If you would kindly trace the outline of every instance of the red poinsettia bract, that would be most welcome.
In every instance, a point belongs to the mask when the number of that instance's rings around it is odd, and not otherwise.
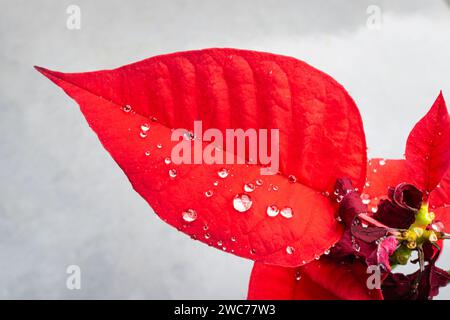
[[[386,295],[391,288],[401,288],[403,299],[413,290],[416,298],[436,294],[446,275],[434,265],[440,251],[435,251],[445,236],[443,226],[448,225],[450,138],[449,118],[443,97],[439,96],[429,113],[416,125],[408,140],[405,160],[372,159],[367,167],[366,146],[361,117],[355,104],[344,88],[328,75],[294,58],[259,52],[233,49],[207,49],[158,56],[112,70],[81,73],[63,73],[35,67],[43,74],[59,86],[78,103],[89,125],[97,135],[102,144],[126,174],[134,188],[163,220],[195,239],[228,252],[256,261],[250,283],[249,298],[305,299],[380,299],[384,296],[379,289],[368,290],[366,283],[368,264],[381,265]],[[172,148],[178,143],[170,138],[174,129],[185,128],[190,140],[194,140],[190,134],[196,120],[201,120],[204,129],[216,129],[225,134],[228,129],[279,129],[279,173],[272,175],[260,175],[263,163],[246,158],[246,164],[174,164],[170,157]],[[393,272],[393,256],[397,263],[409,259],[408,252],[420,249],[420,276],[401,277]],[[203,140],[199,147],[204,151],[211,146]],[[236,198],[246,210],[236,209]]]

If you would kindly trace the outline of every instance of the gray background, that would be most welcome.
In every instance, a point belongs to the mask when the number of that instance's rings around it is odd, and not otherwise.
[[[0,185],[0,298],[245,298],[251,262],[213,249],[192,240],[161,222],[142,199],[132,190],[128,181],[88,128],[77,106],[60,90],[31,68],[35,64],[64,71],[84,71],[115,67],[151,56],[176,51],[208,47],[235,47],[261,50],[295,56],[329,73],[346,87],[359,106],[364,120],[370,156],[402,157],[406,136],[413,125],[429,108],[441,89],[450,101],[450,10],[448,4],[442,0],[426,1],[293,1],[111,1],[62,1],[58,0],[20,1],[0,0]],[[66,266],[78,264],[82,270],[82,290],[66,290]],[[367,8],[371,4],[379,5],[383,12],[382,29],[377,31],[366,28]],[[82,15],[81,30],[68,30],[66,9],[71,3],[80,6]],[[440,262],[448,268],[450,264],[450,249]],[[450,289],[442,290],[441,298],[450,298]]]

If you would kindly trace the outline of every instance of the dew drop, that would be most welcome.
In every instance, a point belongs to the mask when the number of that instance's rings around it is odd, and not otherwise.
[[[169,163],[170,165],[172,161],[171,160],[169,157],[167,157],[164,159],[164,163],[168,165]]]
[[[255,185],[252,183],[247,183],[246,185],[245,183],[243,190],[244,188],[244,191],[249,193],[254,191],[255,189]]]
[[[224,168],[220,169],[218,172],[218,176],[223,179],[227,177],[229,173],[228,169]]]
[[[327,191],[325,191],[321,193],[323,196],[328,197],[330,196],[329,192]]]
[[[293,212],[291,208],[289,207],[283,207],[285,208],[281,209],[280,213],[284,218],[289,219],[293,217]]]
[[[371,201],[370,196],[368,194],[364,193],[362,194],[361,195],[362,203],[366,205],[368,205]]]
[[[122,109],[125,113],[129,113],[132,109],[133,108],[129,105],[125,105],[125,107],[124,105]]]
[[[145,156],[150,156],[150,151],[145,151]]]
[[[274,217],[278,215],[279,214],[279,210],[277,206],[275,205],[270,205],[272,206],[268,206],[266,212],[269,217]]]
[[[234,242],[236,242],[236,238],[235,237],[231,237],[231,241]]]
[[[238,196],[237,194],[233,200],[233,206],[236,211],[241,212],[245,212],[249,210],[252,205],[252,201],[251,199],[248,195],[244,194],[239,194]]]
[[[211,237],[209,233],[205,233],[204,238],[206,239],[210,239],[210,237]]]
[[[195,210],[191,209],[186,209],[188,210],[183,211],[182,216],[183,220],[190,223],[191,222],[195,221],[197,218],[197,212]]]
[[[143,132],[147,132],[150,128],[149,124],[145,123],[141,125],[141,131]]]
[[[212,190],[208,190],[205,192],[205,196],[208,198],[212,197],[213,195],[213,191]]]
[[[325,256],[326,255],[329,255],[330,254],[330,250],[328,249],[324,251]]]
[[[315,260],[319,260],[320,259],[320,255],[315,255],[314,258]]]
[[[263,180],[259,179],[255,181],[256,185],[259,186],[263,185]]]
[[[278,191],[279,187],[276,185],[272,185],[271,188],[273,191]]]
[[[208,225],[205,224],[203,227],[203,230],[206,231],[209,229]]]
[[[218,242],[217,240],[217,245],[220,246],[224,245],[223,244],[223,243],[220,239]]]
[[[360,248],[359,244],[355,242],[353,245],[353,247],[356,252],[360,252]]]
[[[288,181],[291,183],[295,183],[297,180],[296,176],[292,175],[289,175],[288,177]]]
[[[220,185],[219,184],[219,182],[218,181],[214,181],[213,185],[216,186]]]
[[[295,274],[295,279],[296,281],[300,281],[301,279],[301,274],[298,270]]]
[[[291,246],[287,246],[286,249],[286,253],[290,255],[294,253],[295,249]]]
[[[171,178],[175,178],[177,176],[177,172],[176,169],[170,169],[169,171],[169,175]]]
[[[159,149],[163,148],[162,147],[162,144],[158,144],[155,146]]]
[[[140,137],[142,138],[146,138],[147,137],[147,133],[142,131],[140,133]]]
[[[386,160],[384,159],[380,159],[379,161],[379,165],[382,166],[384,166],[386,164]]]
[[[255,253],[256,255],[256,250],[252,248],[251,250],[250,248],[250,254],[254,255]]]
[[[368,180],[365,184],[365,187],[370,187],[370,183]]]

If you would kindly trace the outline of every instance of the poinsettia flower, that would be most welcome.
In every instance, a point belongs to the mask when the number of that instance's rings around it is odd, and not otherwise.
[[[426,230],[441,232],[445,231],[445,226],[450,227],[450,189],[448,164],[450,160],[446,152],[435,153],[434,149],[423,146],[433,141],[437,150],[448,150],[450,137],[448,134],[450,126],[447,109],[441,94],[428,113],[415,127],[408,138],[408,145],[415,145],[406,148],[406,159],[390,160],[379,158],[368,161],[367,180],[361,194],[355,191],[348,179],[339,179],[336,185],[336,197],[341,206],[337,212],[346,229],[342,238],[333,248],[332,256],[320,258],[340,270],[349,268],[348,264],[355,263],[361,268],[361,257],[367,266],[381,264],[384,268],[382,291],[378,289],[378,296],[374,295],[372,290],[368,290],[366,281],[368,275],[362,276],[359,282],[359,296],[355,299],[370,299],[374,297],[390,299],[427,299],[437,295],[440,286],[445,286],[450,279],[447,272],[436,267],[435,263],[442,249],[442,240],[423,243],[423,259],[429,263],[424,268],[411,275],[391,273],[391,259],[406,259],[405,263],[409,260],[411,251],[400,246],[395,236],[383,238],[383,234],[394,229],[407,229],[417,220],[429,219]],[[289,269],[276,266],[267,267],[260,263],[255,263],[251,277],[248,298],[253,299],[319,299],[342,298],[346,287],[341,284],[333,287],[323,288],[320,283],[326,271],[322,271],[317,278],[312,279],[307,275],[311,272],[303,267]],[[378,225],[364,228],[358,223],[360,212]],[[428,162],[423,163],[423,159],[408,154],[412,152],[417,152],[417,148],[421,150],[428,150],[424,157]],[[296,275],[284,283],[282,287],[276,281],[283,273],[286,277],[292,273]],[[320,294],[307,295],[311,287],[321,287]],[[433,209],[434,215],[427,211],[420,212],[421,207]],[[308,277],[305,285],[301,283],[301,273]],[[434,159],[428,154],[434,154],[434,157],[447,157],[446,161]],[[444,166],[445,170],[440,167],[434,167],[431,163],[439,163]],[[418,175],[417,170],[425,174],[430,174],[430,178]],[[424,136],[416,133],[424,131],[424,127],[429,129]],[[439,175],[430,172],[429,167],[435,168]],[[309,264],[309,268],[319,269],[319,265]],[[382,239],[376,243],[372,241],[377,238]],[[445,132],[447,140],[441,139]],[[423,191],[419,190],[415,185],[421,186]],[[260,287],[259,282],[264,282],[264,286]],[[287,292],[283,294],[281,287]],[[357,237],[362,232],[363,237]],[[272,291],[272,286],[278,290]],[[350,278],[349,282],[354,283]]]
[[[370,166],[366,175],[366,146],[361,117],[355,104],[344,88],[329,76],[296,59],[267,53],[233,49],[207,49],[158,56],[112,70],[81,73],[62,73],[38,67],[35,68],[59,86],[78,103],[88,123],[106,149],[128,177],[133,187],[163,220],[193,238],[222,250],[256,261],[248,297],[263,297],[275,293],[284,298],[326,298],[365,299],[383,297],[379,289],[368,290],[365,283],[367,261],[375,261],[390,269],[387,259],[399,244],[382,223],[361,228],[363,219],[356,200],[363,203],[365,219],[370,219],[370,211],[382,197],[405,210],[410,210],[402,194],[387,198],[387,186],[394,187],[401,183],[413,184],[426,195],[425,201],[435,209],[436,215],[446,226],[449,177],[441,179],[448,167],[450,147],[448,114],[441,94],[430,112],[412,132],[408,141],[406,161],[388,161],[384,167],[396,168],[372,177],[375,169]],[[193,124],[201,119],[203,130],[213,129],[225,135],[229,129],[279,129],[279,137],[279,171],[272,175],[261,175],[265,162],[245,155],[242,163],[226,163],[225,159],[238,157],[236,149],[228,150],[211,146]],[[180,138],[182,142],[201,154],[213,151],[223,163],[204,163],[194,155],[195,163],[175,163],[171,158],[171,151],[181,142],[171,137],[181,127],[187,135]],[[336,262],[336,249],[331,248],[349,236],[370,244],[364,260]],[[342,196],[341,204],[332,201],[335,183],[345,177],[354,190]],[[288,276],[294,283],[277,283]],[[344,223],[335,217],[337,212],[345,219]],[[343,209],[348,200],[351,205]],[[358,189],[363,191],[361,200]]]

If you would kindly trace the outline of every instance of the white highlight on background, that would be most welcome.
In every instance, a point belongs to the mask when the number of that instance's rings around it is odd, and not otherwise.
[[[69,5],[66,10],[66,12],[69,16],[67,17],[66,24],[67,29],[72,30],[77,30],[81,29],[81,10],[79,6],[77,5]]]
[[[67,289],[72,290],[80,290],[81,288],[81,268],[77,265],[69,265],[66,270],[66,273],[69,274],[66,281],[66,285]]]
[[[366,10],[366,13],[369,15],[366,22],[366,25],[369,30],[381,30],[382,26],[382,11],[380,7],[376,5],[369,5]]]

